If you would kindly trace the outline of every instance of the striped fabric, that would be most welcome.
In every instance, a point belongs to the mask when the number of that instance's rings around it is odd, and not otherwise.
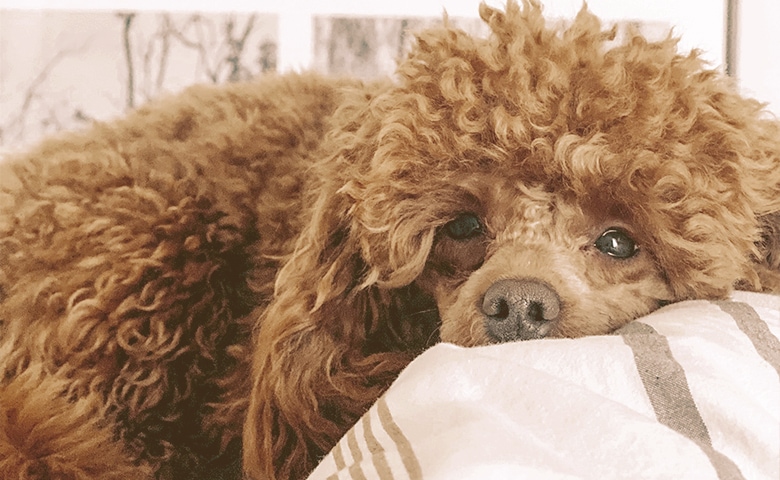
[[[434,347],[412,363],[388,391],[339,443],[312,474],[310,480],[365,479],[576,479],[780,479],[780,296],[737,292],[728,301],[693,301],[670,305],[608,336],[534,341],[467,349],[444,344]]]

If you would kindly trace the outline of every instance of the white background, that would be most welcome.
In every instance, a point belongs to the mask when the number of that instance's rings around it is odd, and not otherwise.
[[[304,68],[311,63],[311,15],[324,13],[406,15],[440,15],[444,8],[452,16],[476,16],[478,0],[398,0],[382,1],[360,0],[190,0],[185,2],[170,0],[0,0],[0,8],[106,9],[191,10],[214,11],[223,10],[278,12],[280,16],[279,60],[281,69]],[[715,66],[723,65],[725,41],[725,0],[589,0],[588,5],[591,10],[605,20],[631,19],[638,20],[663,21],[675,26],[675,33],[682,36],[681,48],[688,49],[695,47],[706,51],[705,57]],[[738,30],[738,60],[735,74],[746,93],[770,104],[774,111],[780,114],[780,0],[739,0]],[[582,0],[544,0],[545,10],[549,16],[572,17],[582,5]],[[502,1],[488,0],[490,5],[501,6]]]

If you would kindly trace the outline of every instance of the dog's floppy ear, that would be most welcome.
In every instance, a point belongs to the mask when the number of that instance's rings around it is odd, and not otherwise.
[[[750,127],[758,133],[755,144],[758,148],[753,156],[741,158],[746,164],[744,168],[750,172],[747,183],[749,184],[748,194],[758,219],[761,236],[757,244],[758,252],[754,266],[761,283],[761,288],[766,291],[780,292],[780,121],[760,121]]]
[[[711,131],[718,135],[710,142],[726,160],[724,164],[730,164],[739,175],[733,180],[735,188],[754,217],[756,226],[755,249],[750,253],[752,282],[740,283],[738,287],[776,291],[780,290],[780,122],[761,102],[739,95],[735,88],[725,92],[716,92],[710,97],[714,114],[701,116],[711,123]],[[742,234],[747,237],[748,232]]]
[[[761,279],[763,289],[776,292],[780,291],[780,212],[776,212],[771,214],[765,215],[760,218],[762,229],[762,237],[759,243],[759,260],[757,268],[759,276]]]
[[[346,122],[344,136],[334,132],[327,142],[338,146],[329,158],[314,166],[312,177],[318,184],[306,205],[311,205],[305,225],[292,254],[278,274],[273,301],[261,316],[255,335],[251,393],[244,433],[244,467],[250,478],[301,478],[344,432],[345,427],[354,423],[410,360],[410,352],[376,345],[394,334],[387,326],[396,315],[399,291],[411,282],[426,258],[405,241],[393,242],[392,232],[371,230],[369,218],[357,218],[366,209],[360,206],[365,177],[377,148],[377,124],[365,111],[360,121]]]
[[[244,468],[249,478],[302,478],[315,461],[342,433],[340,426],[357,420],[364,406],[360,400],[366,395],[360,377],[344,378],[331,376],[334,370],[343,369],[360,338],[363,321],[359,318],[361,309],[366,307],[357,293],[352,293],[351,301],[335,302],[336,298],[345,298],[354,290],[353,279],[358,278],[364,267],[347,230],[345,213],[338,203],[321,196],[314,208],[313,220],[305,228],[292,255],[277,276],[274,300],[260,318],[255,337],[251,392],[244,432]]]
[[[676,230],[658,230],[667,237],[655,250],[679,298],[699,298],[703,296],[725,295],[735,287],[752,290],[777,290],[780,286],[779,256],[780,182],[780,124],[759,102],[741,96],[733,85],[712,71],[701,71],[689,76],[691,80],[685,93],[690,93],[689,104],[694,107],[687,125],[685,140],[688,144],[682,169],[664,168],[654,184],[644,190],[657,192],[648,211],[663,211],[680,227]],[[656,225],[654,219],[648,219],[647,225]]]
[[[292,256],[280,272],[277,280],[275,299],[261,318],[255,341],[253,384],[244,435],[244,467],[251,478],[301,478],[344,432],[344,428],[357,420],[411,358],[407,352],[369,352],[368,337],[385,328],[394,292],[376,286],[376,279],[362,257],[360,241],[350,230],[351,212],[340,194],[332,192],[321,196],[314,208],[313,218],[301,237]],[[270,471],[273,462],[277,471]]]

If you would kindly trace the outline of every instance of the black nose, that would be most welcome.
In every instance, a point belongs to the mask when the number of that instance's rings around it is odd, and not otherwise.
[[[561,310],[560,301],[554,290],[542,282],[525,279],[504,279],[496,282],[488,288],[484,296],[482,304],[482,310],[486,318],[486,327],[489,335],[495,342],[505,342],[517,340],[524,340],[545,337],[550,331]]]

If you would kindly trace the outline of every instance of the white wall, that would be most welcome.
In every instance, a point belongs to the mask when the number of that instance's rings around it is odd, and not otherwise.
[[[745,93],[766,102],[770,102],[770,108],[780,117],[780,0],[740,0],[740,6],[738,14],[738,29],[739,57],[737,63],[736,74]]]
[[[444,9],[452,16],[476,16],[480,0],[284,0],[192,0],[186,1],[164,0],[0,0],[0,7],[19,6],[23,8],[136,9],[148,9],[199,10],[208,11],[229,9],[234,10],[280,12],[280,31],[279,54],[282,68],[298,68],[308,65],[311,59],[311,15],[324,13],[440,16]],[[605,20],[638,19],[666,22],[675,26],[675,33],[682,35],[682,49],[700,48],[707,52],[707,58],[715,65],[721,64],[723,55],[723,0],[588,0],[590,9]],[[550,16],[572,17],[583,5],[583,0],[542,0],[546,11]],[[487,0],[488,4],[499,6],[504,4],[504,0]],[[762,0],[766,2],[776,2],[780,0]]]

